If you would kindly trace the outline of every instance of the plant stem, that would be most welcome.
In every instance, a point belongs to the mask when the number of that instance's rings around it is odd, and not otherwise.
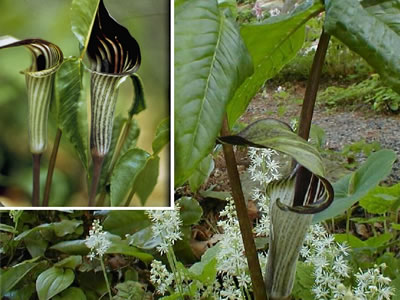
[[[39,200],[40,196],[40,164],[41,154],[34,154],[32,155],[33,159],[33,181],[32,200],[32,206],[35,207],[40,206]]]
[[[248,215],[248,212],[242,189],[234,152],[232,145],[222,144],[229,180],[236,209],[246,255],[254,292],[254,296],[256,300],[267,300],[266,290],[260,266],[253,236],[252,229]],[[223,121],[223,125],[220,133],[224,136],[230,135],[229,124],[226,116]]]
[[[108,279],[104,264],[103,259],[101,256],[100,259],[102,269],[106,284],[109,295],[109,299],[112,300],[112,295],[111,290]]]
[[[43,199],[43,206],[47,207],[49,203],[49,199],[52,181],[55,165],[59,147],[60,142],[62,134],[62,131],[58,128],[55,139],[50,159],[49,163],[48,170],[45,187]]]
[[[93,172],[92,179],[91,188],[89,196],[89,206],[95,206],[95,200],[99,182],[100,180],[102,165],[104,161],[104,156],[101,156],[93,154],[92,156],[93,162]]]
[[[132,118],[125,121],[125,122],[122,129],[120,134],[110,163],[105,179],[105,181],[106,185],[111,175],[117,161],[119,157],[121,151],[125,143],[131,127],[132,125]],[[103,188],[98,199],[97,204],[98,206],[102,206],[104,202],[107,191]],[[129,206],[129,204],[128,204],[124,206]]]
[[[330,35],[322,31],[314,58],[309,78],[306,89],[299,122],[298,135],[308,141],[316,98],[323,66],[327,51],[330,39]],[[296,179],[295,194],[300,196],[295,197],[295,201],[292,206],[302,206],[305,193],[306,194],[311,174],[306,168],[300,167],[297,173]]]

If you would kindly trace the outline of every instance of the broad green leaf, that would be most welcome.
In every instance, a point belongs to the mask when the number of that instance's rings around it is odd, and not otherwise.
[[[111,178],[111,206],[120,206],[125,204],[125,200],[129,192],[132,188],[137,178],[140,173],[145,167],[150,154],[143,150],[139,149],[132,149],[123,155],[118,161],[113,171]]]
[[[58,250],[59,251],[67,254],[74,255],[87,255],[89,252],[89,250],[85,244],[85,240],[72,240],[70,241],[63,241],[51,246],[50,249]]]
[[[335,234],[334,237],[336,242],[341,243],[346,243],[352,248],[361,248],[366,247],[366,243],[358,238],[351,234]]]
[[[298,163],[306,168],[316,175],[324,177],[324,169],[320,155],[316,148],[293,132],[287,124],[274,119],[262,119],[251,124],[239,133],[233,136],[220,137],[219,140],[226,143],[237,145],[245,145],[254,147],[271,148],[288,155],[295,159]]]
[[[217,273],[216,267],[217,263],[216,255],[220,250],[217,243],[217,245],[209,249],[205,252],[201,258],[201,261],[194,264],[189,268],[190,273],[192,273],[192,277],[200,281],[205,285],[212,285],[215,280]]]
[[[6,297],[3,299],[22,300],[30,300],[32,296],[35,292],[35,285],[36,284],[32,283],[31,284],[23,286],[23,287],[17,290],[14,290],[9,292],[4,295]]]
[[[46,250],[48,246],[48,241],[44,239],[40,232],[32,232],[32,233],[24,238],[23,241],[32,258],[34,258],[40,256],[44,256]]]
[[[60,294],[53,298],[53,300],[85,300],[87,299],[83,291],[79,288],[73,287],[71,287],[62,292]]]
[[[118,241],[120,242],[112,242],[111,246],[108,249],[106,253],[111,254],[121,254],[135,257],[146,263],[152,262],[150,261],[153,260],[153,256],[138,249],[136,247],[130,246],[126,243],[122,241]]]
[[[197,224],[200,220],[202,216],[203,212],[203,211],[197,200],[193,198],[189,197],[182,197],[177,201],[180,207],[180,217],[182,221],[184,226],[188,226]]]
[[[208,178],[213,170],[215,165],[214,162],[212,155],[207,155],[201,162],[196,169],[194,173],[190,176],[189,181],[190,188],[195,194],[200,187]]]
[[[74,269],[78,266],[82,264],[82,257],[77,255],[72,255],[74,256],[70,256],[54,264],[55,267],[62,267],[67,268]]]
[[[175,149],[175,187],[183,184],[189,177],[201,161],[212,149],[221,127],[227,104],[240,84],[252,73],[253,69],[250,57],[240,35],[234,20],[219,10],[216,0],[191,0],[177,6],[175,10]]]
[[[241,27],[240,32],[249,51],[253,61],[254,67],[254,73],[244,81],[244,82],[236,91],[233,98],[229,103],[227,108],[229,121],[231,127],[246,109],[251,100],[267,80],[275,76],[282,68],[286,64],[294,58],[303,45],[305,34],[305,23],[323,9],[320,1],[306,1],[294,11],[289,14],[271,18],[268,18],[265,22],[253,24],[246,24]]]
[[[114,287],[118,290],[117,296],[116,294],[113,298],[113,300],[138,300],[145,299],[145,292],[144,288],[142,284],[136,281],[126,281],[118,284]]]
[[[128,151],[135,148],[139,137],[140,132],[140,128],[136,120],[135,119],[131,119],[126,121],[125,126],[128,126],[126,138],[125,142],[122,147],[120,152],[120,156],[124,155],[127,151]]]
[[[140,200],[142,205],[146,205],[145,204],[148,198],[154,189],[155,185],[157,184],[159,172],[159,168],[160,158],[157,156],[150,156],[147,160],[143,169],[136,178],[133,186],[133,190],[138,196]]]
[[[56,75],[55,82],[55,98],[53,103],[57,125],[63,132],[74,147],[82,163],[86,170],[88,169],[88,128],[86,114],[86,103],[82,91],[82,79],[83,67],[80,59],[74,58],[68,58],[62,64]]]
[[[41,273],[38,277],[36,281],[36,290],[38,294],[39,300],[46,300],[50,299],[64,290],[70,286],[74,280],[75,276],[73,271],[69,269],[65,269],[56,267],[52,267]]]
[[[315,279],[313,275],[314,270],[314,266],[298,260],[296,268],[296,278],[293,289],[292,294],[296,299],[309,300],[314,300],[315,298],[311,290],[315,283]]]
[[[151,226],[150,226],[138,231],[129,237],[129,244],[141,249],[153,249],[160,245],[161,241],[161,237],[159,236],[155,236],[152,230]]]
[[[89,39],[95,19],[96,13],[100,0],[73,0],[71,8],[71,23],[72,31],[78,40],[82,51],[82,57],[85,52],[89,42]]]
[[[124,238],[126,234],[132,234],[139,230],[151,225],[150,221],[144,211],[120,211],[114,210],[110,211],[103,223],[104,230],[117,235]]]
[[[10,268],[6,271],[2,273],[1,272],[0,280],[0,284],[1,296],[3,296],[8,292],[21,280],[35,267],[40,263],[34,262],[24,262]]]
[[[358,0],[325,0],[325,6],[326,12],[324,29],[330,34],[335,36],[345,44],[352,50],[364,58],[380,75],[383,80],[394,90],[400,93],[400,52],[395,50],[400,49],[400,32],[399,30],[400,8],[398,1],[385,1],[389,4],[380,4],[364,9]],[[386,10],[391,12],[386,15]]]
[[[364,241],[367,246],[369,247],[378,248],[386,246],[388,242],[392,239],[393,235],[390,233],[386,233],[373,237],[369,238],[365,241]]]
[[[76,231],[78,227],[82,225],[82,221],[80,220],[63,220],[60,222],[56,222],[47,224],[43,224],[35,227],[29,230],[25,231],[16,237],[15,240],[20,240],[26,237],[32,233],[37,231],[46,230],[52,230],[55,234],[56,236],[61,237],[65,236],[66,235],[74,233]]]
[[[400,183],[390,187],[386,187],[378,186],[371,190],[368,194],[361,198],[359,202],[360,206],[367,210],[367,212],[374,214],[383,214],[389,211],[392,207],[394,203],[400,199]]]
[[[398,224],[392,223],[391,226],[393,229],[398,230],[400,231],[400,224]]]
[[[144,87],[143,83],[139,75],[138,74],[134,74],[130,76],[130,77],[132,81],[134,89],[135,95],[132,106],[128,113],[130,117],[141,112],[142,111],[146,108],[145,98]]]
[[[345,176],[333,185],[335,198],[332,204],[325,210],[314,215],[313,223],[317,223],[330,218],[333,218],[343,213],[355,203],[368,193],[372,189],[376,186],[390,174],[394,162],[397,158],[395,151],[384,149],[370,155],[366,162],[357,170],[350,174]]]
[[[11,226],[4,224],[0,224],[0,231],[3,231],[16,234],[17,233],[18,233],[13,226]]]
[[[158,155],[158,154],[162,149],[168,143],[170,139],[170,128],[169,124],[170,118],[165,118],[167,119],[162,120],[158,126],[156,131],[156,135],[152,143],[153,156],[154,155]]]

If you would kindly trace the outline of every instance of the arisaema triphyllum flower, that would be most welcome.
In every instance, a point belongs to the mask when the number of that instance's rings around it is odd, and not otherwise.
[[[112,18],[101,0],[97,11],[89,41],[87,52],[91,64],[90,68],[91,78],[91,125],[90,142],[91,154],[93,162],[93,173],[92,184],[89,199],[89,205],[94,207],[97,188],[102,166],[105,157],[109,151],[112,135],[112,131],[115,109],[119,86],[124,79],[137,71],[140,65],[141,60],[140,49],[138,43],[131,35],[127,29],[118,23]],[[132,77],[132,80],[140,80],[136,77]]]
[[[217,138],[220,142],[238,145],[245,145],[257,148],[271,148],[294,158],[297,162],[297,166],[291,173],[281,179],[270,182],[265,190],[270,202],[270,237],[267,266],[265,280],[266,289],[270,299],[289,299],[293,287],[296,270],[296,265],[305,236],[312,222],[313,215],[327,208],[333,202],[334,192],[332,186],[324,175],[324,169],[321,158],[316,148],[300,137],[296,135],[286,123],[273,119],[262,119],[251,124],[236,135]],[[296,185],[297,175],[303,165],[311,174],[300,184]]]
[[[55,75],[63,60],[63,54],[60,48],[54,44],[42,39],[31,39],[19,40],[10,36],[0,37],[0,49],[21,46],[25,47],[32,53],[32,63],[30,67],[22,72],[25,76],[28,94],[28,118],[29,148],[33,156],[33,183],[32,206],[39,206],[40,184],[40,159],[42,154],[46,149],[48,141],[47,131],[48,115],[53,93],[53,88]]]

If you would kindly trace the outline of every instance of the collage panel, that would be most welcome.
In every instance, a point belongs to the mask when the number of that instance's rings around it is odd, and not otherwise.
[[[2,1],[0,27],[0,89],[2,93],[0,120],[0,169],[2,180],[0,184],[0,201],[3,206],[12,207],[170,207],[170,148],[171,72],[170,3],[166,0],[120,2],[106,1]]]
[[[7,12],[0,20],[0,93],[0,158],[0,237],[0,298],[22,300],[104,299],[117,300],[334,300],[400,300],[400,143],[395,132],[399,132],[400,88],[400,26],[400,7],[397,0],[102,0],[1,0],[0,9]],[[26,49],[32,53],[31,65]]]

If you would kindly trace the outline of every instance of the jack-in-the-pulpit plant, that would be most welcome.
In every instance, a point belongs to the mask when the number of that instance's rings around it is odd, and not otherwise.
[[[28,120],[29,148],[33,156],[34,166],[32,206],[39,206],[40,156],[46,149],[48,141],[47,131],[48,117],[50,105],[52,98],[55,74],[63,61],[63,54],[60,48],[56,45],[45,40],[39,39],[31,39],[19,40],[9,36],[0,38],[0,49],[20,46],[24,46],[29,50],[32,55],[32,62],[31,66],[22,72],[25,76],[28,94]]]
[[[97,12],[88,44],[87,53],[91,63],[90,69],[91,77],[91,122],[90,145],[91,153],[93,161],[93,174],[92,185],[89,197],[89,206],[95,205],[95,198],[102,165],[104,158],[109,151],[111,142],[114,114],[118,92],[118,87],[125,78],[133,74],[138,70],[141,60],[140,49],[138,43],[131,35],[127,29],[118,23],[112,18],[101,0]]]

